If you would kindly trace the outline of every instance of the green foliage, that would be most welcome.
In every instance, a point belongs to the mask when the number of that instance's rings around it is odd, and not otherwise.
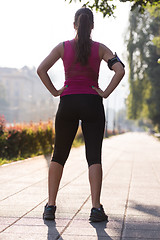
[[[4,159],[4,158],[9,160],[25,158],[35,155],[44,154],[52,152],[52,146],[54,142],[54,136],[53,125],[52,121],[48,121],[47,123],[43,123],[41,122],[37,124],[30,123],[29,125],[27,124],[16,124],[12,127],[6,128],[5,123],[4,117],[0,117],[0,158]]]
[[[155,6],[157,7],[160,3],[160,1],[158,0],[120,0],[120,2],[130,2],[132,3],[131,10],[132,11],[136,10],[134,9],[139,9],[137,10],[141,13],[144,13],[145,12],[145,8],[148,6]]]
[[[158,36],[157,36],[153,38],[153,43],[156,47],[157,45],[157,48],[160,48],[160,37]]]
[[[55,138],[55,133],[53,127],[53,123],[50,119],[47,123],[40,122],[38,123],[22,124],[14,124],[14,126],[6,127],[6,123],[4,117],[5,116],[0,116],[0,165],[6,163],[8,163],[12,161],[15,161],[42,154],[47,154],[52,152]],[[83,136],[80,128],[78,131],[75,139],[73,145],[75,147],[80,146],[83,142]]]
[[[35,156],[42,154],[47,154],[52,152],[55,138],[55,133],[53,127],[53,123],[50,119],[47,123],[40,122],[38,123],[22,124],[14,124],[14,126],[6,127],[4,116],[0,116],[0,165],[14,161],[20,160]],[[83,134],[81,128],[79,127],[75,138],[73,143],[73,147],[78,147],[84,143]],[[113,135],[113,132],[108,130],[108,136]],[[118,132],[115,133],[118,134]]]
[[[6,123],[4,116],[2,116],[4,115],[0,116],[0,153],[2,157],[5,155],[6,144],[7,134],[5,133]]]
[[[100,0],[88,1],[86,0],[84,4],[82,5],[88,7],[102,13],[104,17],[107,16],[112,16],[114,15],[114,11],[117,5],[113,4],[113,0]],[[121,2],[130,2],[131,4],[131,11],[138,9],[139,14],[140,13],[144,13],[145,8],[147,5],[152,6],[158,6],[160,4],[160,0],[118,0]],[[70,4],[73,0],[69,0],[69,2]],[[80,2],[82,2],[82,0],[77,0]],[[73,1],[77,2],[76,1],[76,0]],[[64,0],[66,1],[68,0]]]
[[[148,12],[149,10],[150,15],[154,17],[155,18],[159,17],[158,18],[160,17],[160,5],[158,4],[154,5],[156,6],[151,5],[153,6],[148,5],[147,8]]]
[[[138,11],[136,10],[130,13],[130,23],[128,39],[127,43],[129,68],[130,72],[129,77],[130,93],[128,97],[128,117],[131,119],[137,119],[146,118],[151,119],[155,127],[157,125],[160,131],[160,83],[159,79],[160,73],[160,69],[159,65],[157,61],[160,56],[160,49],[158,44],[154,45],[154,39],[156,39],[160,32],[160,13],[158,16],[156,11],[152,11],[152,15],[150,6],[150,11],[146,10],[144,15],[138,15]],[[153,12],[156,12],[156,18],[153,13]]]

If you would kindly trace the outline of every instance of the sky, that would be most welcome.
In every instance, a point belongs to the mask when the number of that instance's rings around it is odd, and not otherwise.
[[[73,27],[74,15],[76,11],[80,8],[85,1],[82,0],[80,4],[78,0],[69,4],[69,0],[60,0],[56,1],[52,0],[6,0],[4,1],[0,0],[0,27],[1,31],[0,44],[0,67],[10,67],[21,68],[25,65],[31,67],[37,67],[40,63],[58,43],[75,37],[75,31]],[[116,18],[110,17],[103,18],[102,14],[94,12],[94,29],[92,33],[92,39],[104,44],[114,52],[116,52],[123,62],[125,63],[126,59],[126,47],[124,43],[124,37],[128,24],[128,19],[130,7],[128,3],[122,3],[116,1],[117,8],[115,14]],[[113,95],[111,102],[119,108],[126,96],[128,90],[126,86],[127,78],[127,74],[123,81]],[[106,65],[102,64],[100,75],[100,86],[104,89],[114,73],[107,69]],[[56,63],[56,67],[53,67],[53,72],[54,80],[59,88],[63,84],[62,63]],[[116,102],[119,102],[118,106]],[[120,101],[116,99],[121,99]]]

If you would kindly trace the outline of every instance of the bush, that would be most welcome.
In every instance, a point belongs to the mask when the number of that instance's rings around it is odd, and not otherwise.
[[[19,156],[20,146],[20,144],[21,132],[14,130],[10,131],[9,132],[6,143],[6,147],[5,152],[6,152],[6,156],[9,160],[12,156],[12,158],[15,158]]]
[[[1,157],[5,157],[5,152],[6,148],[7,138],[8,135],[5,131],[6,126],[6,122],[4,116],[2,116],[4,115],[0,116],[0,155]]]
[[[5,133],[6,123],[4,115],[0,115],[0,136],[3,135],[4,131]]]
[[[31,122],[28,124],[22,123],[24,124],[16,124],[6,127],[4,116],[0,116],[0,164],[7,163],[5,162],[10,162],[10,160],[14,160],[23,159],[37,155],[51,153],[53,149],[53,146],[55,138],[55,133],[53,127],[53,121],[49,120],[47,121],[49,122],[44,122],[40,121],[39,123],[35,123]],[[79,127],[73,146],[79,146],[83,141],[83,136],[80,128]]]
[[[40,121],[39,123],[35,123],[31,122],[30,124],[14,124],[14,126],[5,127],[4,122],[4,118],[3,120],[1,116],[0,121],[0,134],[0,158],[5,159],[22,158],[30,157],[34,155],[45,154],[52,152],[52,146],[54,142],[54,137],[53,122],[50,120],[46,123]]]

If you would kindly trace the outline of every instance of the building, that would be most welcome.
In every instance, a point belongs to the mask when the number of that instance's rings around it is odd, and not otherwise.
[[[8,123],[17,122],[27,122],[32,121],[36,122],[40,120],[46,121],[47,120],[54,117],[57,106],[57,99],[53,98],[51,94],[47,90],[42,83],[36,73],[36,69],[25,66],[21,69],[11,68],[0,68],[0,115],[4,115]]]

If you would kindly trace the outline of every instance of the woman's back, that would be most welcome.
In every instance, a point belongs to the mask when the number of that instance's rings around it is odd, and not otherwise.
[[[91,44],[91,49],[87,64],[83,65],[79,62],[77,62],[76,57],[76,40],[70,40],[72,41],[68,41],[64,42],[64,50],[63,61],[65,73],[65,85],[67,85],[68,86],[62,94],[61,96],[65,95],[76,94],[97,94],[92,88],[92,86],[98,87],[98,80],[100,63],[101,61],[99,55],[99,43],[97,42],[92,41]]]

